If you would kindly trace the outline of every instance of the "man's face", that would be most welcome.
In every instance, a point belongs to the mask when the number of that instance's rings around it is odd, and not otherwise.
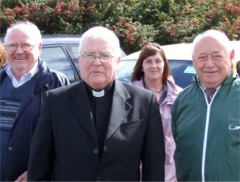
[[[7,61],[11,67],[15,76],[19,77],[26,73],[33,67],[39,56],[40,55],[42,46],[41,43],[37,44],[36,43],[35,38],[30,33],[30,32],[24,30],[16,27],[9,33],[8,38],[6,44],[7,45],[6,54]],[[15,46],[15,48],[17,44],[18,45],[15,51],[10,49],[14,49],[14,45]]]
[[[114,52],[112,47],[110,43],[107,41],[100,38],[89,38],[83,42],[84,45],[79,57],[79,62],[81,77],[83,80],[95,90],[101,90],[104,88],[115,79],[116,69],[120,59],[119,57],[114,56]]]
[[[220,44],[217,40],[213,38],[208,36],[199,41],[196,46],[195,51],[195,53],[193,59],[193,64],[196,70],[198,76],[201,82],[205,87],[209,88],[213,88],[219,86],[223,82],[230,72],[231,71],[232,61],[232,54],[228,52],[228,51],[224,45]]]

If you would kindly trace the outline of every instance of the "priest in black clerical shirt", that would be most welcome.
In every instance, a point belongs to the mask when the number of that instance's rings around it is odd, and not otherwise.
[[[119,41],[114,32],[106,28],[97,26],[90,29],[83,34],[81,40],[79,48],[79,64],[82,81],[48,92],[39,120],[38,125],[33,136],[31,146],[28,173],[28,181],[35,181],[41,180],[66,181],[164,181],[164,164],[165,158],[164,153],[164,138],[161,117],[159,112],[158,105],[155,95],[150,91],[121,82],[115,79],[117,66],[120,60],[120,48]]]

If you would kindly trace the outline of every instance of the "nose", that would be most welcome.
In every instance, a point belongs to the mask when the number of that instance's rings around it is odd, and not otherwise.
[[[214,62],[210,56],[207,60],[206,65],[207,66],[212,67],[214,64]]]
[[[152,61],[150,66],[152,67],[156,67],[156,65],[155,61]]]
[[[15,52],[19,53],[20,51],[20,53],[24,52],[22,49],[22,47],[18,45]]]
[[[94,61],[93,59],[93,64],[101,64],[101,60],[99,56],[95,56]]]

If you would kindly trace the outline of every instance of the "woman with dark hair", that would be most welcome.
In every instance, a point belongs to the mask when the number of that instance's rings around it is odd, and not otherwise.
[[[175,163],[173,157],[175,149],[175,143],[172,135],[171,124],[171,109],[172,105],[176,98],[178,94],[182,89],[176,85],[172,76],[171,77],[171,72],[169,64],[164,52],[164,51],[160,45],[156,43],[149,43],[143,47],[133,71],[131,78],[132,84],[145,88],[154,92],[157,98],[159,105],[159,109],[161,114],[163,125],[164,134],[165,142],[165,181],[176,181]]]

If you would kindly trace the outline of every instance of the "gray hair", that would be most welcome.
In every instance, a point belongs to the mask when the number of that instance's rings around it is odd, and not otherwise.
[[[79,54],[81,54],[85,41],[89,38],[100,38],[107,41],[107,42],[111,43],[114,52],[114,56],[120,56],[120,43],[118,38],[115,33],[111,30],[107,28],[101,26],[98,26],[91,28],[84,33],[83,34],[81,38],[81,40],[79,46]]]
[[[17,22],[11,25],[12,26],[8,28],[4,39],[5,44],[7,43],[8,39],[8,37],[11,31],[16,28],[20,28],[24,30],[28,33],[33,35],[34,39],[35,40],[37,44],[42,42],[42,36],[40,31],[36,25],[28,21],[17,21]]]
[[[218,30],[211,29],[209,30],[208,30],[200,34],[194,39],[193,43],[192,54],[192,58],[194,58],[195,50],[198,43],[204,38],[209,36],[219,41],[220,44],[224,45],[229,52],[232,50],[232,47],[231,47],[229,38],[227,37],[225,33]]]

